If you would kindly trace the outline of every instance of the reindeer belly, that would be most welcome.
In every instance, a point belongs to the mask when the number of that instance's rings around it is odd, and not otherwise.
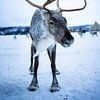
[[[36,56],[40,54],[46,50],[47,50],[47,48],[54,44],[55,44],[55,40],[54,40],[53,36],[49,36],[49,37],[42,39],[37,43],[36,50],[36,54],[33,56]]]

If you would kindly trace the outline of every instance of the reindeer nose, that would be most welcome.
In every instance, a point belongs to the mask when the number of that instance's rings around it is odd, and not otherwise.
[[[71,34],[69,30],[68,31],[67,27],[65,27],[65,33],[67,40],[72,41],[72,44],[74,42],[74,38]]]
[[[65,35],[62,40],[62,43],[64,47],[68,47],[73,44],[74,40],[74,37],[72,36],[67,28],[65,28]]]
[[[72,35],[70,33],[70,37],[68,38],[67,39],[67,43],[69,43],[69,46],[74,43],[74,39]]]
[[[69,42],[71,43],[69,43],[70,45],[74,43],[74,38],[72,36],[72,38]]]
[[[73,44],[74,42],[74,38],[70,39],[66,39],[64,43],[68,45],[69,46]]]
[[[74,38],[70,33],[70,38],[68,39],[72,45],[73,41],[74,43]]]

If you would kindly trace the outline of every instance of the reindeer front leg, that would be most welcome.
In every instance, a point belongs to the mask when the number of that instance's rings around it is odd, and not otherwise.
[[[38,89],[39,88],[38,83],[37,76],[37,72],[39,64],[39,56],[36,56],[35,59],[34,65],[34,69],[33,78],[31,83],[29,87],[28,86],[29,91],[34,91]]]
[[[56,44],[53,48],[51,47],[47,49],[49,57],[51,62],[51,66],[53,79],[52,84],[50,90],[51,92],[55,92],[60,90],[61,89],[57,80],[56,75],[56,66],[55,62],[56,56]]]
[[[51,59],[52,55],[51,57],[52,47],[49,47],[47,50],[48,55],[51,62],[52,62],[52,57]],[[60,73],[58,69],[56,67],[56,75],[59,75]],[[55,47],[55,54],[54,57],[55,55],[55,59],[56,61],[56,44]],[[55,63],[55,61],[53,62]]]
[[[33,78],[31,83],[29,87],[28,86],[29,91],[34,91],[38,89],[39,88],[38,83],[37,76],[37,72],[39,64],[39,56],[37,56],[35,57],[34,66],[34,70],[33,67],[33,57],[36,52],[36,51],[35,47],[31,46],[31,62],[30,71],[33,72]]]

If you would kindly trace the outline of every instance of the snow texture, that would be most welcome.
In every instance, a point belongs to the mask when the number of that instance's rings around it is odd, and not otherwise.
[[[52,93],[49,91],[52,80],[52,76],[51,72],[50,63],[48,56],[46,52],[40,55],[40,61],[38,73],[39,88],[37,91],[33,92],[28,91],[27,87],[28,87],[32,79],[32,75],[30,75],[28,70],[30,65],[30,53],[31,39],[23,35],[18,35],[16,39],[13,38],[13,36],[0,36],[0,100],[100,100],[100,35],[92,37],[89,33],[86,33],[81,39],[78,35],[78,33],[73,33],[71,34],[75,37],[75,41],[74,43],[71,47],[67,48],[65,48],[61,47],[58,43],[57,48],[57,57],[56,61],[57,67],[61,74],[57,76],[61,89],[59,92]]]

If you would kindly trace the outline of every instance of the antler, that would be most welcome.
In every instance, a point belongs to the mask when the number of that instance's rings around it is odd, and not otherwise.
[[[59,0],[57,0],[57,7],[60,12],[67,11],[65,12],[77,11],[82,10],[86,7],[87,3],[86,0],[84,0],[84,6],[80,8],[72,9],[61,9],[59,6]]]
[[[47,5],[55,1],[56,1],[56,0],[47,0],[44,4],[43,6],[38,5],[34,3],[29,0],[26,0],[28,3],[34,7],[41,9],[46,9],[44,10],[51,11],[45,7],[47,6]],[[57,2],[57,7],[60,12],[67,11],[65,12],[77,11],[82,10],[86,7],[87,3],[86,0],[84,0],[84,6],[80,8],[72,9],[63,9],[59,7],[59,0],[57,0]]]
[[[44,9],[48,11],[50,10],[46,8],[46,6],[56,0],[47,0],[44,4],[43,6],[38,5],[34,3],[29,0],[26,0],[28,3],[34,7],[41,9]]]

